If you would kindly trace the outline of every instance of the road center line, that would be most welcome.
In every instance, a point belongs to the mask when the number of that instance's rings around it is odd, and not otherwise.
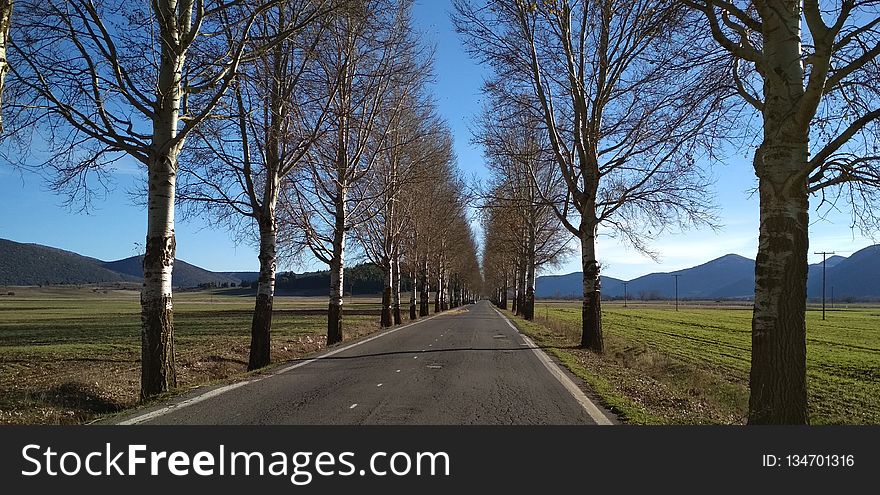
[[[355,403],[353,404],[349,407],[349,409],[353,409],[359,404]]]

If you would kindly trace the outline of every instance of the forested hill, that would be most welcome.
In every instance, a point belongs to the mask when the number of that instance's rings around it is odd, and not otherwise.
[[[137,282],[141,277],[118,272],[102,266],[103,262],[68,251],[36,244],[24,244],[0,238],[0,285],[38,285],[61,284],[78,284],[112,282]]]
[[[132,282],[137,283],[142,281],[142,257],[136,256],[114,261],[104,261],[56,248],[30,243],[20,243],[0,238],[0,285],[12,286],[29,285],[63,285]],[[173,285],[178,288],[249,287],[259,278],[257,272],[213,272],[177,259],[173,271]],[[329,291],[329,271],[318,271],[299,274],[290,272],[278,273],[276,285],[279,294],[298,295],[327,295]],[[361,264],[345,269],[344,286],[345,293],[362,294],[378,294],[381,290],[383,277],[381,271],[372,264]],[[404,290],[408,287],[408,281],[404,280]]]

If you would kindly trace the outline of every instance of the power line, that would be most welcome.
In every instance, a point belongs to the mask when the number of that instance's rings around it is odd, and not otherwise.
[[[835,255],[835,252],[827,252],[823,251],[821,252],[815,252],[814,254],[821,255],[823,256],[822,267],[822,320],[824,321],[826,318],[826,255]]]
[[[678,278],[682,275],[678,274],[674,274],[672,275],[675,279],[675,310],[678,311],[678,305],[679,307],[678,300]]]

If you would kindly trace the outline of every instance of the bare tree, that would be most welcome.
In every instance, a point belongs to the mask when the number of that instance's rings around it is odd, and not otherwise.
[[[719,99],[714,96],[715,86],[707,83],[700,45],[693,42],[702,36],[680,4],[661,0],[600,0],[536,2],[491,0],[478,7],[475,2],[456,0],[456,29],[463,34],[471,54],[491,64],[497,75],[487,88],[502,95],[531,95],[533,113],[542,120],[557,168],[567,187],[563,197],[548,198],[563,225],[580,240],[583,275],[582,346],[601,353],[604,348],[601,321],[599,264],[595,246],[600,224],[644,252],[649,252],[644,241],[665,228],[709,221],[711,205],[704,191],[708,181],[695,163],[702,149],[700,138],[710,133]],[[689,47],[679,42],[691,38]]]
[[[509,227],[513,223],[509,219],[513,216],[511,208],[484,208],[482,217],[484,237],[482,263],[486,286],[492,288],[493,294],[493,302],[499,307],[506,310],[508,308],[507,297],[511,282],[513,281],[516,261],[520,254],[520,243],[510,237],[517,233]]]
[[[176,386],[173,337],[172,270],[175,255],[174,208],[179,155],[187,137],[208,117],[231,84],[241,62],[246,58],[249,36],[255,21],[273,2],[257,4],[198,0],[155,0],[149,3],[81,0],[19,1],[12,45],[17,62],[11,69],[10,87],[17,86],[17,98],[7,126],[10,133],[38,126],[51,156],[44,164],[56,173],[54,187],[88,199],[89,175],[106,175],[112,164],[128,155],[146,166],[148,178],[146,247],[143,261],[144,281],[141,297],[142,357],[141,398],[148,398]],[[231,19],[237,19],[232,37],[207,35],[221,29]],[[265,39],[260,49],[268,49],[275,41]]]
[[[337,88],[319,84],[316,54],[323,39],[328,14],[323,10],[329,3],[310,0],[288,0],[277,4],[255,23],[254,36],[256,40],[274,39],[289,31],[298,32],[242,64],[233,89],[214,113],[195,133],[182,166],[182,180],[178,198],[195,213],[202,213],[251,235],[256,230],[260,264],[257,293],[251,331],[251,342],[248,370],[258,369],[270,363],[271,323],[279,249],[276,207],[284,180],[303,160],[313,143],[325,132],[329,101]],[[285,247],[295,248],[296,244],[291,240]],[[228,33],[235,30],[226,26]]]
[[[401,258],[403,254],[405,230],[411,224],[405,197],[414,185],[428,179],[431,174],[427,167],[430,158],[424,152],[430,149],[425,142],[435,139],[435,118],[433,103],[423,94],[417,93],[424,88],[413,87],[394,99],[402,102],[401,111],[395,115],[397,121],[386,137],[388,143],[383,148],[383,152],[366,183],[371,190],[370,194],[381,198],[377,214],[365,220],[354,232],[369,259],[385,272],[382,302],[381,326],[385,327],[402,322],[400,305],[401,277]],[[422,75],[429,74],[425,67],[415,72]],[[420,85],[423,81],[412,81]]]
[[[490,100],[479,120],[475,140],[482,145],[492,174],[489,191],[483,194],[484,209],[509,209],[512,215],[496,215],[494,226],[505,224],[509,232],[508,242],[518,247],[514,264],[517,268],[514,311],[530,321],[534,316],[535,282],[537,272],[545,265],[554,265],[570,254],[570,237],[564,234],[564,227],[545,198],[557,197],[564,192],[564,184],[555,168],[546,135],[535,120],[512,99]],[[506,217],[510,219],[505,222],[499,220]]]
[[[880,2],[856,0],[823,3],[816,0],[765,0],[757,1],[683,0],[687,5],[702,15],[715,41],[731,56],[727,82],[762,119],[762,133],[753,160],[760,200],[760,225],[752,335],[749,424],[781,423],[808,424],[806,369],[806,335],[805,324],[809,207],[810,195],[819,196],[819,208],[837,208],[840,201],[852,206],[853,226],[869,232],[877,232],[880,173],[877,136],[880,113],[878,58],[880,54]]]
[[[419,146],[412,149],[417,155],[416,161],[424,164],[421,173],[415,178],[403,184],[399,204],[404,215],[405,224],[402,242],[404,256],[412,279],[410,310],[411,317],[418,316],[428,316],[431,284],[429,265],[435,255],[437,242],[441,233],[437,227],[444,210],[444,202],[449,201],[441,193],[443,186],[453,175],[454,154],[452,136],[447,124],[439,119],[429,124],[429,133],[420,141]],[[416,301],[418,297],[418,311],[416,311]]]
[[[364,182],[379,159],[388,134],[395,119],[386,116],[399,110],[399,102],[391,101],[391,89],[398,85],[401,78],[409,78],[407,59],[401,56],[409,51],[408,45],[412,43],[409,0],[365,0],[350,3],[335,13],[328,26],[326,41],[320,48],[319,58],[324,76],[324,84],[336,88],[330,100],[328,116],[328,131],[309,152],[303,172],[296,177],[297,186],[289,188],[293,195],[287,203],[286,221],[290,227],[303,232],[305,244],[317,259],[330,266],[330,295],[329,299],[327,345],[343,341],[343,278],[348,232],[375,213],[382,198],[370,194]]]

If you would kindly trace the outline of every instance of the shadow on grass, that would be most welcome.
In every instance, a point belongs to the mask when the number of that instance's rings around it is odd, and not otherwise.
[[[226,362],[238,364],[245,366],[247,366],[248,362],[241,359],[232,358],[218,355],[210,355],[198,358],[197,361],[206,362]]]
[[[228,309],[226,310],[205,310],[189,312],[189,313],[182,312],[180,318],[227,318],[240,317],[245,318],[253,316],[253,309]],[[273,308],[273,318],[285,317],[308,316],[327,316],[327,309],[285,309]],[[348,316],[373,316],[378,317],[381,313],[381,309],[344,308],[343,313],[343,317]]]
[[[93,387],[82,383],[72,382],[67,382],[45,390],[30,392],[30,397],[42,403],[60,408],[73,410],[79,413],[102,414],[118,412],[123,410],[125,406],[102,396],[95,391]]]

